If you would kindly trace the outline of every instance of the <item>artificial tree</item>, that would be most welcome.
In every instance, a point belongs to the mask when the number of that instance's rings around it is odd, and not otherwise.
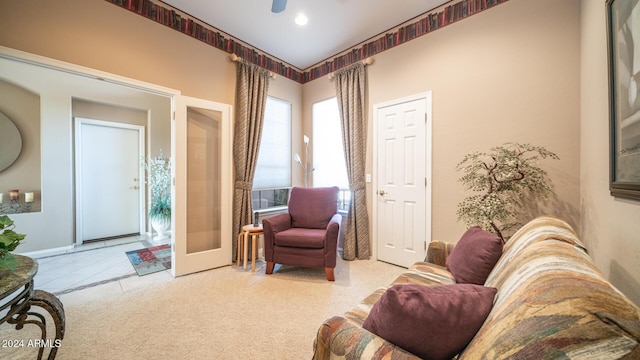
[[[523,208],[521,201],[526,198],[547,199],[553,192],[550,181],[545,170],[538,166],[539,161],[546,158],[559,159],[556,154],[542,147],[516,143],[506,143],[501,146],[491,148],[489,152],[473,152],[466,155],[457,165],[456,169],[465,173],[459,180],[466,190],[470,190],[479,193],[466,198],[458,205],[457,216],[468,226],[478,226],[497,235],[504,241],[508,240],[510,231],[522,226],[518,220],[521,216]]]

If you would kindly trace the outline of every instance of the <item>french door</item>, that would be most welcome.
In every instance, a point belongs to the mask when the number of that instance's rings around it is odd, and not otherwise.
[[[233,171],[231,157],[231,107],[232,106],[178,95],[176,99],[176,107],[173,136],[174,180],[172,203],[174,217],[172,226],[174,230],[172,260],[172,276],[179,276],[223,266],[231,264],[232,218],[232,185]]]

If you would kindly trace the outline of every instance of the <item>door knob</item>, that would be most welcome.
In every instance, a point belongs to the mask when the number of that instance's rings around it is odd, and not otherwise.
[[[129,189],[132,189],[137,190],[140,188],[138,186],[134,186]]]
[[[379,190],[378,194],[383,196],[387,194],[388,193],[383,190]]]

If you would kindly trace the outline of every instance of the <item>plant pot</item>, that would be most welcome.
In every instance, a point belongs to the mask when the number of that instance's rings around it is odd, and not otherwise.
[[[149,219],[153,229],[158,235],[152,238],[155,240],[159,240],[168,238],[167,230],[169,229],[171,222],[171,217],[153,217]]]

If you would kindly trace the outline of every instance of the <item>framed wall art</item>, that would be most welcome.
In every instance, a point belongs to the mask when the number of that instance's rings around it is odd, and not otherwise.
[[[607,0],[607,25],[609,81],[610,127],[610,189],[611,195],[616,197],[640,200],[640,0]]]

